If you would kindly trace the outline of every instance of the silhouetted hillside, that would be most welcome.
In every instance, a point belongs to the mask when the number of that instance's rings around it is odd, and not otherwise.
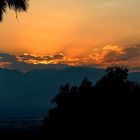
[[[98,79],[104,74],[103,70],[94,69],[82,68],[78,67],[80,68],[68,68],[60,70],[61,69],[54,69],[36,70],[25,73],[20,72],[16,70],[14,70],[0,69],[0,86],[1,90],[0,99],[0,111],[1,117],[7,116],[11,117],[18,116],[27,116],[32,117],[30,116],[39,117],[43,116],[46,114],[46,110],[50,108],[50,102],[52,98],[56,95],[60,85],[70,82],[72,84],[76,84],[76,85],[80,84],[80,82],[85,76],[92,77],[91,81],[95,81]]]
[[[66,83],[70,83],[72,85],[80,85],[80,84],[84,77],[88,77],[91,82],[96,83],[105,73],[106,72],[102,69],[91,68],[77,67],[69,67],[71,68],[59,69],[52,69],[36,70],[25,73],[15,70],[0,69],[0,87],[1,91],[0,98],[0,111],[1,117],[6,117],[4,116],[13,117],[43,117],[46,113],[49,108],[50,108],[51,104],[50,102],[55,95],[56,95],[58,90],[60,86]],[[135,77],[131,75],[135,75],[135,76],[138,82],[139,78],[137,78],[140,74],[138,73],[135,74],[131,73],[130,77],[130,78]]]

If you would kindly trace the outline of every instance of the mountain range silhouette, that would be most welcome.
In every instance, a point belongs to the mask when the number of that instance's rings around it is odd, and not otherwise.
[[[17,70],[0,69],[0,117],[33,117],[37,118],[44,117],[49,109],[52,105],[51,102],[52,98],[58,94],[59,88],[62,85],[69,83],[72,85],[80,85],[81,81],[85,78],[83,77],[88,77],[89,80],[95,84],[105,73],[104,69],[93,68],[87,67],[67,67],[69,68],[59,69],[52,69],[34,70],[24,73],[21,72]],[[130,73],[129,74],[129,80],[135,81],[139,83],[140,83],[140,72],[132,72]]]

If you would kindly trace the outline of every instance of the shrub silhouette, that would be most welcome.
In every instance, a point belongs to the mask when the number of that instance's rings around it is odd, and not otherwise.
[[[113,66],[106,69],[107,74],[103,77],[94,85],[86,78],[83,81],[79,87],[75,86],[71,86],[67,83],[65,86],[61,86],[60,89],[59,94],[53,99],[52,103],[56,104],[56,107],[50,110],[47,117],[45,118],[43,132],[48,137],[58,136],[58,138],[64,138],[64,135],[75,137],[76,136],[82,137],[85,136],[89,136],[94,139],[96,136],[101,137],[109,136],[132,135],[138,135],[139,130],[138,124],[139,126],[140,96],[140,86],[136,83],[132,82],[127,79],[128,73],[128,69],[123,67]]]

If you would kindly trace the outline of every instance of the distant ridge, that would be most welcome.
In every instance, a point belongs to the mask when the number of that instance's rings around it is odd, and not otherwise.
[[[85,77],[86,77],[95,84],[105,73],[104,69],[93,68],[89,67],[65,67],[61,69],[57,69],[50,67],[52,68],[42,69],[38,69],[34,70],[24,73],[17,70],[12,70],[4,69],[0,68],[0,116],[3,117],[32,117],[37,118],[44,117],[51,106],[50,102],[54,96],[58,93],[59,89],[60,86],[64,84],[69,83],[72,85],[79,85],[84,78]],[[129,76],[129,79],[140,83],[140,72],[131,72]]]

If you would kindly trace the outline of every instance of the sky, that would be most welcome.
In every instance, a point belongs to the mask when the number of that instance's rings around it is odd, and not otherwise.
[[[140,69],[140,0],[30,0],[29,7],[27,13],[19,13],[16,19],[16,14],[12,11],[8,10],[6,14],[4,15],[4,19],[2,23],[0,23],[0,66],[2,67],[18,69],[19,65],[24,68],[26,65],[31,66],[35,65],[39,67],[43,65],[44,66],[48,64],[65,64],[73,66],[82,66],[105,67],[112,64],[123,65],[130,67],[132,69]]]

